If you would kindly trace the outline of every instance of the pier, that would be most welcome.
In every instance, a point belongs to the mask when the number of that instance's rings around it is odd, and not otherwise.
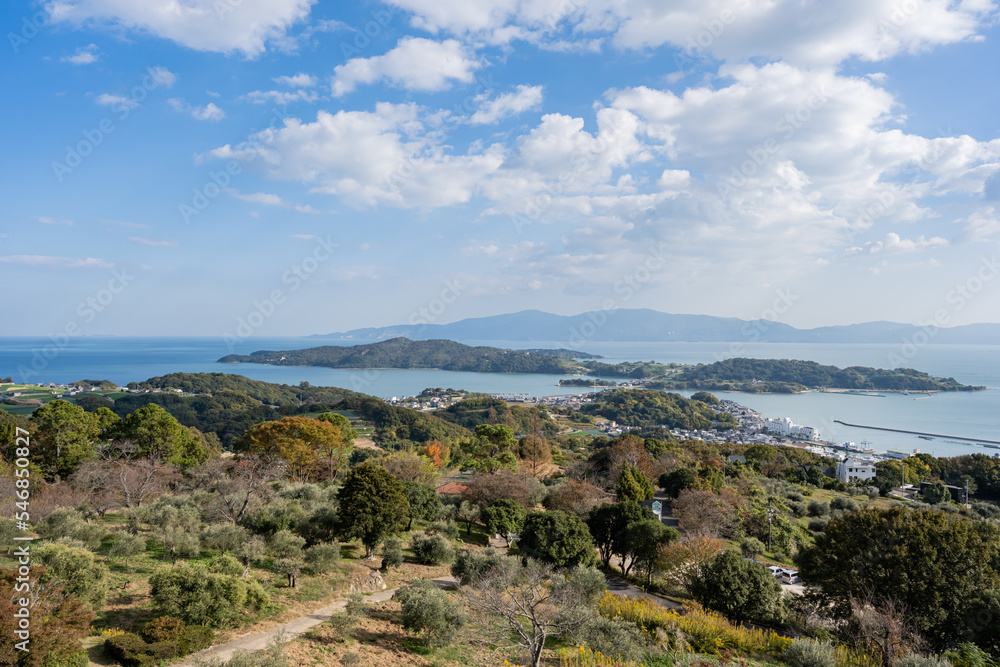
[[[949,435],[883,427],[855,424],[850,423],[839,420],[834,420],[835,423],[851,427],[916,435],[921,436],[927,436],[937,438],[946,438],[971,442],[986,443],[1000,445],[1000,441],[996,440]]]

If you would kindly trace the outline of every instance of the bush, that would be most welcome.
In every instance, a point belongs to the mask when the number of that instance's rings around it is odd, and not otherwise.
[[[831,644],[808,639],[795,639],[781,654],[782,660],[790,667],[836,667],[837,663],[835,651],[835,647]]]
[[[942,657],[946,658],[949,662],[957,667],[993,667],[992,656],[973,643],[969,642],[958,643],[958,651],[947,651]]]
[[[432,535],[417,533],[412,538],[411,548],[418,563],[429,565],[436,565],[444,563],[450,563],[454,557],[454,552],[446,538],[441,535]]]
[[[853,499],[841,496],[837,496],[830,501],[830,508],[835,510],[854,511],[858,511],[858,505]]]
[[[438,533],[449,539],[457,539],[459,536],[460,529],[454,518],[442,521],[435,521],[429,528],[427,532]]]
[[[250,612],[260,613],[270,600],[258,582],[245,580],[237,576],[211,572],[203,565],[178,565],[158,570],[149,579],[154,606],[165,615],[176,616],[188,623],[216,627],[223,626],[234,622]]]
[[[903,657],[896,663],[896,667],[951,667],[951,663],[946,659],[934,656],[923,656],[911,653]]]
[[[393,537],[388,539],[383,543],[382,550],[382,567],[385,571],[392,567],[398,568],[403,562],[403,553],[400,539]]]
[[[145,552],[147,544],[141,537],[122,531],[115,534],[113,544],[108,554],[108,558],[123,558],[127,566],[129,558],[139,555]]]
[[[790,501],[795,502],[804,502],[804,497],[801,492],[797,491],[791,491],[786,494],[786,498]]]
[[[490,546],[482,551],[462,551],[457,557],[451,567],[451,574],[458,579],[461,585],[465,586],[476,581],[484,573],[494,568],[502,566],[505,561],[504,556]]]
[[[813,500],[808,503],[807,511],[809,516],[816,517],[828,516],[830,512],[830,506],[826,503],[820,502],[816,500]]]
[[[401,618],[404,628],[423,634],[425,641],[428,645],[443,645],[449,643],[467,621],[460,605],[452,600],[432,583],[425,579],[416,579],[394,593],[393,599],[401,602]]]
[[[169,616],[161,616],[150,621],[143,630],[143,636],[146,641],[151,643],[155,642],[176,641],[184,637],[186,628],[184,621],[178,618]]]
[[[102,607],[107,591],[108,570],[106,566],[95,561],[94,554],[87,549],[54,543],[40,545],[33,553],[38,562],[47,568],[43,580],[57,579],[64,582],[66,591],[96,611]]]
[[[278,558],[301,559],[305,544],[305,539],[297,536],[289,530],[285,529],[275,533],[268,542],[268,553]]]
[[[305,561],[309,566],[313,573],[319,574],[329,572],[341,560],[341,549],[339,543],[334,542],[330,543],[320,543],[306,549],[305,554]]]
[[[746,558],[753,558],[765,552],[765,546],[759,539],[752,537],[746,537],[740,543],[740,548],[742,555]],[[608,654],[606,651],[600,650],[607,655],[614,655],[612,654]]]
[[[123,633],[109,638],[105,640],[105,649],[107,653],[124,667],[152,667],[156,663],[147,650],[147,644],[140,636],[130,633]]]
[[[608,618],[598,615],[593,618],[584,626],[581,637],[585,646],[606,656],[615,656],[620,662],[639,661],[646,652],[646,648],[642,633],[638,626],[631,622],[618,618]]]
[[[209,560],[208,567],[209,572],[240,577],[243,573],[243,567],[237,559],[229,555],[221,555]]]
[[[830,519],[825,518],[814,518],[808,522],[808,529],[813,532],[821,532],[825,531]]]
[[[248,531],[241,526],[229,524],[214,524],[205,527],[201,534],[201,543],[206,548],[217,550],[224,553],[229,552],[235,552],[249,537]]]
[[[787,505],[796,518],[806,517],[808,511],[806,503],[798,501],[789,501]]]

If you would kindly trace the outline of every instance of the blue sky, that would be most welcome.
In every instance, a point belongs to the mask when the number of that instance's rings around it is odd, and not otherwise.
[[[1000,236],[1000,54],[996,4],[986,0],[779,0],[765,4],[740,0],[399,0],[347,3],[300,0],[48,0],[37,3],[4,1],[0,67],[4,88],[0,275],[7,286],[2,335],[47,335],[78,327],[81,334],[224,336],[247,321],[252,335],[302,335],[408,322],[447,292],[449,303],[433,315],[437,323],[533,308],[564,314],[609,308],[652,308],[668,312],[775,318],[799,328],[879,319],[945,325],[1000,321],[1000,269],[995,262]]]

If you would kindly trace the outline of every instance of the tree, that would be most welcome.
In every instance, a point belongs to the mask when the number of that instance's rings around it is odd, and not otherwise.
[[[32,414],[31,421],[37,432],[33,440],[32,457],[42,468],[50,479],[55,476],[65,477],[73,473],[81,463],[94,455],[94,441],[103,432],[98,417],[78,406],[63,400],[55,400],[41,406]]]
[[[524,566],[509,558],[505,558],[471,577],[462,588],[463,597],[471,613],[471,619],[481,643],[493,647],[522,649],[526,654],[526,663],[532,667],[539,667],[543,648],[548,637],[568,637],[579,631],[592,615],[592,607],[599,591],[604,589],[604,576],[591,568],[579,568],[563,573],[554,571],[551,566],[530,559]]]
[[[401,482],[416,482],[429,486],[436,487],[439,477],[437,469],[430,460],[412,451],[400,451],[381,458],[379,462],[388,472]]]
[[[944,484],[939,481],[937,481],[921,490],[925,502],[934,505],[940,504],[951,500],[951,494]]]
[[[437,565],[443,563],[450,563],[454,557],[454,553],[448,541],[444,536],[437,534],[415,533],[411,541],[411,546],[416,562],[426,565]]]
[[[625,529],[625,537],[624,542],[627,546],[622,559],[623,574],[628,575],[634,565],[646,576],[646,585],[651,586],[652,574],[657,566],[659,555],[663,548],[669,544],[680,540],[680,534],[676,529],[666,526],[658,519],[646,519],[630,522]],[[630,561],[628,567],[624,567],[626,556]]]
[[[214,515],[234,524],[239,523],[248,512],[257,508],[269,498],[271,493],[270,483],[283,477],[286,471],[284,464],[280,459],[247,453],[234,460],[220,459],[216,465],[209,465],[207,487],[214,496],[211,510]]]
[[[270,599],[258,582],[245,580],[234,575],[211,572],[203,564],[190,565],[176,565],[159,569],[151,575],[149,580],[154,606],[162,615],[175,616],[190,624],[205,625],[211,627],[222,627],[237,621],[248,612],[259,613],[267,604]]]
[[[123,531],[115,534],[114,541],[109,553],[109,557],[114,558],[123,558],[126,567],[128,567],[129,558],[136,556],[145,552],[146,548],[146,542],[140,537]]]
[[[467,500],[462,500],[458,509],[458,518],[461,520],[466,521],[467,535],[471,535],[471,528],[473,523],[478,520],[481,514],[481,510],[478,504],[475,504]]]
[[[687,489],[681,492],[673,504],[673,513],[678,519],[678,526],[688,535],[703,535],[715,537],[729,533],[739,519],[741,506],[746,500],[730,491],[725,495],[716,494],[710,491]]]
[[[558,511],[534,512],[526,516],[519,543],[519,549],[532,556],[560,568],[591,565],[597,562],[593,540],[585,523],[578,516]]]
[[[513,452],[517,444],[513,430],[509,426],[498,424],[481,424],[475,427],[476,440],[474,450],[474,459],[471,466],[484,473],[491,474],[502,468],[514,470],[517,466],[517,460]]]
[[[365,547],[367,559],[373,557],[376,547],[387,536],[399,530],[409,515],[410,509],[402,484],[384,469],[372,462],[365,462],[352,469],[337,496],[340,502],[341,532],[346,537],[359,537]]]
[[[918,632],[928,640],[935,651],[943,650],[964,639],[968,630],[964,623],[966,606],[986,591],[1000,587],[1000,577],[996,569],[1000,531],[995,525],[929,509],[915,510],[899,507],[883,510],[866,508],[831,519],[823,533],[817,536],[815,544],[804,549],[799,556],[800,574],[805,581],[821,588],[820,598],[837,618],[850,618],[851,599],[869,599],[877,608],[891,601],[898,607],[906,609]]]
[[[0,642],[0,665],[26,667],[48,667],[54,665],[75,665],[86,661],[86,654],[81,645],[90,632],[90,624],[95,616],[94,612],[74,596],[67,593],[62,585],[50,579],[43,567],[32,569],[33,578],[29,582],[17,581],[17,570],[5,571],[0,579],[0,634],[5,640]],[[23,608],[19,603],[22,598],[27,602],[31,620],[30,637],[19,636],[16,631],[23,631],[15,614]],[[20,651],[16,644],[29,638],[28,652]],[[26,597],[23,590],[14,588],[23,583],[29,583],[30,596]]]
[[[528,512],[518,503],[510,499],[499,499],[482,512],[482,517],[488,534],[502,534],[507,541],[509,547],[511,535],[519,532],[525,521]]]
[[[719,555],[704,567],[692,578],[689,589],[693,597],[704,606],[719,612],[734,622],[764,622],[779,618],[782,612],[781,587],[768,570],[758,564],[745,560],[740,553],[730,550]]]
[[[529,473],[522,471],[500,470],[492,474],[486,473],[477,474],[466,483],[467,489],[462,496],[484,509],[500,499],[513,499],[526,509],[530,509],[544,493],[544,486],[533,476]]]
[[[417,450],[423,457],[425,457],[433,464],[435,468],[439,469],[446,465],[450,458],[450,451],[438,440],[433,440]]]
[[[263,537],[254,534],[236,549],[235,554],[241,561],[244,569],[242,575],[243,579],[248,578],[251,562],[263,558],[266,552],[266,544]]]
[[[117,427],[117,440],[130,442],[136,445],[140,456],[153,460],[179,465],[186,468],[202,463],[211,457],[212,452],[201,435],[181,425],[176,419],[160,406],[153,402],[130,413]]]
[[[672,542],[662,548],[657,563],[657,568],[663,572],[666,580],[682,588],[689,589],[693,580],[699,573],[704,566],[715,558],[723,547],[723,542],[715,538],[696,536],[680,542]]]
[[[653,490],[646,476],[636,467],[627,465],[623,468],[615,489],[615,495],[619,502],[633,502],[640,503],[653,498]]]
[[[277,573],[287,576],[288,584],[288,588],[295,588],[297,584],[297,580],[301,573],[302,561],[294,558],[279,558],[275,561],[272,569]]]
[[[426,521],[431,521],[435,519],[442,506],[439,496],[433,487],[417,482],[404,482],[403,487],[410,507],[409,521],[405,530],[409,531],[412,527],[412,523],[414,519]]]
[[[761,540],[753,537],[747,537],[740,541],[740,548],[742,555],[746,558],[754,558],[766,551],[765,546]]]
[[[689,468],[680,468],[663,474],[659,477],[658,482],[659,486],[664,489],[665,493],[673,498],[677,498],[682,491],[690,487],[694,482],[697,477],[696,472]]]
[[[459,605],[427,579],[417,578],[397,590],[392,599],[401,603],[401,619],[404,628],[423,634],[426,643],[431,646],[438,646],[448,644],[462,628],[468,620]]]
[[[399,538],[394,537],[390,537],[383,542],[382,549],[382,569],[387,570],[393,567],[398,568],[403,562],[403,557],[402,546]]]
[[[543,436],[534,434],[523,437],[519,442],[519,453],[522,460],[526,461],[533,475],[538,475],[542,465],[550,463],[552,459],[551,445]]]
[[[551,490],[545,501],[545,505],[548,509],[565,511],[575,513],[579,515],[585,515],[600,503],[608,495],[601,489],[585,480],[569,479]]]
[[[93,553],[87,549],[56,543],[44,544],[33,550],[33,555],[46,569],[42,579],[43,583],[53,580],[58,581],[65,589],[66,593],[72,595],[95,611],[102,607],[107,591],[107,583],[108,571],[107,567],[96,561]]]
[[[609,474],[612,480],[623,474],[627,468],[640,472],[645,479],[647,484],[653,473],[649,455],[644,440],[634,435],[628,434],[617,439],[611,447],[608,456]]]
[[[263,422],[252,427],[242,436],[233,442],[234,449],[240,452],[254,454],[267,458],[278,458],[284,463],[290,476],[297,481],[307,481],[321,456],[329,474],[334,475],[347,459],[341,456],[347,446],[341,429],[329,421],[304,417],[286,417],[278,421]]]
[[[598,548],[603,566],[608,568],[612,557],[617,555],[624,561],[628,537],[624,531],[631,522],[656,519],[651,510],[633,502],[625,503],[604,503],[599,507],[592,510],[587,519],[587,526]]]

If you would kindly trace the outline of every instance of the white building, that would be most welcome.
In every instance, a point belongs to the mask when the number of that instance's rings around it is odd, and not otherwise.
[[[845,484],[861,480],[869,480],[875,478],[876,474],[876,469],[874,463],[858,459],[851,458],[847,458],[837,463],[836,470],[836,475],[839,480]]]
[[[787,417],[772,419],[767,419],[765,426],[767,430],[778,434],[787,436],[791,434],[794,425],[791,419]]]

